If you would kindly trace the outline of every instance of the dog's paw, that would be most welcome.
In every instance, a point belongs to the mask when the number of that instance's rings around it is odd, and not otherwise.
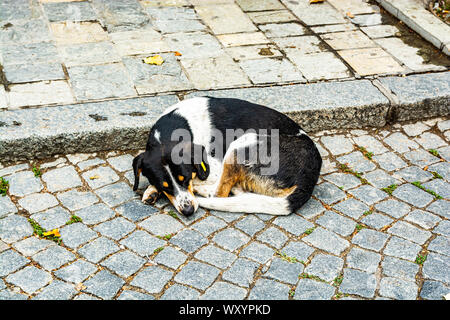
[[[147,204],[152,205],[158,200],[159,196],[159,192],[153,186],[149,186],[144,193],[141,200],[144,204]]]

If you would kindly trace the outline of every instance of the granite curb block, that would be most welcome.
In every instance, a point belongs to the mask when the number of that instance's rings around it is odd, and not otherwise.
[[[435,16],[424,7],[421,1],[413,0],[376,0],[384,9],[400,20],[445,54],[450,56],[450,27],[445,23]]]
[[[239,98],[269,106],[290,116],[307,131],[344,128],[381,127],[387,123],[402,120],[415,120],[438,116],[447,116],[450,112],[450,72],[414,75],[403,77],[390,77],[378,78],[376,87],[370,80],[341,81],[266,87],[258,87],[190,92],[184,95],[184,99],[202,95]],[[158,96],[96,102],[5,111],[0,111],[0,127],[2,131],[0,138],[0,158],[4,161],[15,161],[25,159],[45,158],[56,154],[97,152],[95,151],[138,149],[144,147],[149,129],[165,108],[179,101],[178,95],[173,94]]]

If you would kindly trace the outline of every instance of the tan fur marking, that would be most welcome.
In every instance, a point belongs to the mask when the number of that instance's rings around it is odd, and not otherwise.
[[[178,177],[179,182],[180,181],[184,181],[184,176],[180,175]]]

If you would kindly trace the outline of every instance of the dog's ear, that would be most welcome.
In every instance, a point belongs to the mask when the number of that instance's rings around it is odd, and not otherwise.
[[[206,150],[204,146],[196,145],[194,145],[194,150],[193,155],[192,162],[197,173],[197,177],[201,180],[203,181],[207,179],[209,175],[210,171],[210,167],[208,162],[207,159],[207,155]]]
[[[142,170],[143,162],[144,157],[145,153],[141,153],[133,159],[133,165],[132,163],[134,174],[134,182],[133,191],[135,191],[138,189],[139,181],[139,177]]]

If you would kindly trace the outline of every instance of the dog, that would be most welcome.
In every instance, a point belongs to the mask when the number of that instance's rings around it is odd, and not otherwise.
[[[133,159],[134,181],[133,191],[137,190],[141,174],[147,178],[150,184],[142,196],[142,201],[152,205],[163,193],[179,213],[189,217],[201,206],[208,209],[246,213],[263,213],[275,215],[287,215],[297,210],[308,201],[318,180],[322,163],[321,157],[314,143],[300,126],[287,116],[273,109],[243,100],[230,98],[216,98],[207,96],[186,99],[168,108],[155,123],[150,130],[145,152],[138,155]],[[276,168],[270,172],[271,160],[276,159]],[[255,153],[262,154],[266,157],[255,157]],[[271,149],[270,155],[261,151]]]

